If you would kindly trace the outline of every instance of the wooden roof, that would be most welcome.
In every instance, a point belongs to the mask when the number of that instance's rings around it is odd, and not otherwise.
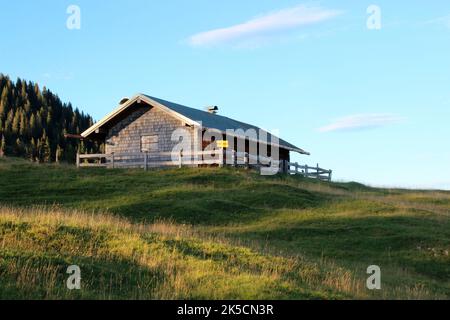
[[[245,131],[249,129],[254,129],[258,133],[260,129],[259,127],[216,114],[211,113],[201,110],[192,108],[168,101],[142,94],[138,94],[122,104],[112,112],[81,134],[85,138],[93,138],[105,127],[119,117],[124,114],[130,112],[129,108],[136,103],[143,102],[151,106],[159,108],[184,122],[188,125],[218,130],[224,133],[229,129],[236,130],[241,129]],[[267,132],[268,144],[275,145],[288,150],[309,155],[309,153],[284,140],[278,138]],[[275,138],[279,139],[276,145]]]

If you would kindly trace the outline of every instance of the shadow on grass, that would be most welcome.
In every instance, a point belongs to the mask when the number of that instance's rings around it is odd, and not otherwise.
[[[137,221],[151,221],[162,218],[171,219],[178,223],[201,224],[221,224],[247,222],[281,208],[294,208],[299,209],[319,206],[328,201],[331,196],[315,192],[310,192],[291,184],[296,179],[279,177],[261,178],[257,173],[227,168],[181,169],[158,170],[147,172],[140,170],[118,170],[88,169],[78,170],[69,166],[45,165],[35,165],[21,162],[9,166],[7,170],[0,170],[0,203],[12,206],[59,205],[75,209],[106,211]]]
[[[151,221],[162,218],[170,219],[178,223],[184,223],[202,225],[214,224],[214,225],[251,222],[258,218],[271,214],[275,210],[286,208],[305,209],[319,206],[330,201],[330,197],[287,185],[273,184],[261,184],[237,185],[232,190],[194,187],[181,185],[176,188],[162,189],[157,192],[150,193],[146,196],[142,196],[126,203],[113,200],[110,209],[114,213],[139,220]]]
[[[1,276],[0,285],[2,289],[0,293],[0,299],[154,299],[158,297],[158,288],[166,279],[165,271],[161,269],[149,269],[125,259],[105,259],[73,255],[65,256],[59,256],[46,253],[38,254],[34,252],[1,250],[0,255],[0,272]],[[81,284],[81,290],[67,290],[66,281],[70,275],[66,273],[67,267],[71,265],[80,266],[82,279]]]
[[[367,265],[392,265],[415,272],[438,281],[450,279],[450,258],[447,251],[450,246],[450,222],[441,222],[429,217],[407,216],[391,216],[369,217],[352,218],[334,217],[327,219],[325,224],[323,217],[313,218],[286,226],[277,227],[276,225],[264,230],[254,230],[234,233],[230,230],[228,235],[236,238],[263,241],[269,246],[277,249],[284,250],[288,249],[290,253],[303,253],[310,257],[330,259]],[[450,294],[450,290],[446,294]]]

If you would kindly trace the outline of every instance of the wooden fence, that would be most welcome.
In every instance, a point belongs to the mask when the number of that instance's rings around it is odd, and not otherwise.
[[[122,168],[131,167],[148,169],[154,167],[176,166],[180,167],[185,166],[215,165],[222,166],[226,165],[239,166],[270,166],[272,159],[260,156],[259,157],[246,153],[240,153],[233,151],[228,151],[214,150],[212,151],[186,152],[170,152],[148,153],[101,154],[78,154],[76,162],[78,167],[95,167]]]
[[[295,163],[287,162],[287,172],[288,174],[301,175],[308,178],[315,178],[324,181],[331,181],[332,177],[332,170],[327,170],[319,167],[318,163],[316,167],[311,167],[307,165],[302,166],[297,163]]]
[[[78,167],[96,167],[119,168],[143,168],[146,170],[150,168],[176,166],[180,167],[185,166],[214,165],[222,165],[224,162],[223,154],[219,152],[214,153],[203,151],[195,153],[171,152],[147,153],[99,154],[78,154],[76,162]]]
[[[195,167],[205,165],[216,165],[221,167],[226,165],[231,166],[250,168],[268,167],[272,166],[278,169],[281,173],[302,175],[309,178],[316,178],[322,180],[331,181],[332,171],[323,169],[318,166],[316,167],[302,166],[297,163],[292,163],[284,160],[276,161],[270,158],[261,156],[257,156],[247,153],[242,153],[231,150],[217,150],[213,151],[185,152],[134,153],[116,154],[77,154],[76,163],[78,167],[132,168],[139,168],[144,169],[175,166],[176,167],[191,166]]]

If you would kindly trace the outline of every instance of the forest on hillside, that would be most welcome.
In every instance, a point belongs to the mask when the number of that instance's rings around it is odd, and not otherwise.
[[[88,152],[96,152],[100,149],[96,143],[65,138],[64,134],[79,134],[88,128],[94,123],[92,117],[72,107],[71,103],[63,103],[58,96],[46,88],[40,89],[38,84],[20,79],[13,81],[7,76],[0,74],[0,156],[11,156],[24,157],[36,162],[58,162],[62,161],[73,162],[77,152],[83,153]]]

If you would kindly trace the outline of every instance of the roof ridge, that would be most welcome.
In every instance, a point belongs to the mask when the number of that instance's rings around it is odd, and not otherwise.
[[[224,115],[219,114],[211,113],[202,109],[191,107],[175,102],[151,96],[144,94],[143,95],[151,99],[155,99],[157,100],[166,102],[171,104],[175,104],[182,107],[191,109],[196,111],[201,112],[212,117],[217,117],[224,118],[243,124],[261,129],[259,126],[254,125],[241,121],[235,119]]]

